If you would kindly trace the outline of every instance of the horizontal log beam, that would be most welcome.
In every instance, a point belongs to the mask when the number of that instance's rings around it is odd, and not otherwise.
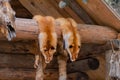
[[[0,80],[35,80],[35,69],[20,69],[6,68],[0,68]],[[58,72],[55,70],[46,70],[45,73],[45,80],[58,80]],[[81,73],[74,73],[68,74],[68,79],[73,80],[77,80],[79,77],[79,79],[83,79],[84,78],[86,80],[88,79],[88,75],[84,73],[80,72]]]
[[[0,54],[0,80],[25,80],[27,79],[34,80],[35,76],[35,69],[33,67],[33,56],[31,55],[20,55],[16,54],[18,55],[14,54]],[[95,70],[96,67],[97,69],[99,65],[100,64],[96,64],[96,62],[98,63],[98,60],[94,60],[91,58],[83,60],[79,60],[77,61],[72,63],[68,63],[67,69],[69,70],[67,70],[68,74],[68,78],[71,77],[69,78],[73,78],[73,80],[77,80],[73,77],[76,76],[77,78],[77,76],[73,74],[76,73],[76,72],[79,73],[82,71],[84,71],[93,70],[93,68],[93,66]],[[58,80],[58,66],[55,61],[57,60],[53,60],[47,67],[47,69],[45,71],[45,79],[48,80],[52,80],[50,79],[57,80]],[[79,77],[80,77],[80,75],[78,75]],[[83,66],[84,64],[84,68]],[[82,76],[81,74],[81,78]]]
[[[33,41],[16,41],[12,42],[4,41],[0,41],[0,53],[13,54],[25,54],[34,53],[32,52],[31,51],[32,47],[33,49],[33,45],[32,44],[34,43],[34,39]],[[86,43],[88,44],[82,44],[82,46],[79,54],[79,58],[84,57],[88,56],[86,55],[99,54],[106,52],[104,51],[111,49],[110,44],[102,44],[104,45],[100,44],[90,44]]]
[[[82,39],[82,43],[93,43],[102,44],[111,39],[115,39],[117,36],[117,32],[114,30],[110,28],[102,26],[92,25],[79,24],[78,26],[78,30],[80,34]],[[30,19],[23,19],[17,18],[15,22],[17,27],[16,28],[17,37],[13,40],[30,40],[37,39],[38,32],[38,28],[37,24],[34,20]],[[60,35],[59,30],[60,30],[59,27],[56,27],[56,30],[58,34],[59,35]],[[0,36],[0,40],[5,40],[5,39],[1,34]],[[61,36],[57,36],[59,37]]]
[[[106,0],[94,0],[94,3],[93,0],[90,0],[85,3],[84,2],[83,0],[76,0],[83,9],[87,12],[89,16],[91,16],[92,19],[98,23],[96,24],[108,26],[113,28],[117,30],[118,31],[120,31],[120,21],[119,20],[113,13],[113,12],[102,2]]]
[[[85,10],[80,7],[82,6],[78,6],[80,5],[74,0],[69,0],[69,4],[68,2],[69,5],[78,16],[87,24],[95,24],[95,23],[89,16]]]
[[[0,68],[0,79],[3,80],[34,80],[35,78],[34,79],[35,74],[35,70],[31,69],[33,70],[29,69],[23,69],[25,70],[17,69],[12,69],[4,68]]]
[[[0,64],[0,68],[14,68],[27,69],[34,69],[33,64],[34,66],[34,56],[32,55],[27,55],[29,54],[23,55],[9,54],[0,54],[0,60],[1,60]]]
[[[14,54],[16,53],[19,54],[23,54],[30,53],[29,49],[31,48],[34,41],[30,41],[28,40],[26,41],[16,41],[12,42],[4,41],[0,41],[0,53]]]
[[[22,55],[18,54],[20,55],[16,54],[18,55],[14,54],[0,54],[0,68],[11,68],[20,69],[18,68],[23,69],[34,69],[33,64],[34,66],[34,57],[33,55],[25,54],[27,55]],[[80,60],[73,62],[74,63],[69,62],[67,68],[68,66],[68,73],[78,72],[83,71],[93,70],[93,68],[96,69],[98,68],[99,64],[96,64],[100,62],[96,59],[92,58],[87,58],[89,59]],[[57,62],[57,60],[55,56],[51,63],[47,65],[47,69],[56,69],[57,71],[58,67],[58,64],[56,64]],[[83,67],[81,66],[86,65]]]
[[[99,66],[99,60],[98,60],[94,58],[86,58],[88,59],[80,60],[67,64],[67,69],[68,73],[79,72],[83,71],[84,73],[84,71],[93,70],[97,69]],[[84,68],[83,66],[84,64]]]

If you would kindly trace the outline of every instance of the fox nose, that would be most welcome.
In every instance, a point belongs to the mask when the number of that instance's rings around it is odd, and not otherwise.
[[[71,60],[72,62],[76,60],[77,58],[77,56],[72,56]]]
[[[50,63],[50,61],[51,60],[47,59],[46,58],[45,63],[49,64],[47,63]]]
[[[50,63],[50,62],[52,59],[52,57],[48,57],[45,61],[46,63]]]
[[[73,58],[71,60],[72,62],[76,60],[77,59]]]

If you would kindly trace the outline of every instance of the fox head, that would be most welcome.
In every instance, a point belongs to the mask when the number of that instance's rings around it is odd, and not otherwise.
[[[55,20],[58,21],[57,24],[59,22],[61,24],[59,24],[62,28],[62,32],[64,43],[63,41],[64,47],[64,48],[68,53],[70,57],[71,62],[72,61],[74,61],[78,58],[78,54],[80,50],[81,45],[81,41],[79,33],[77,31],[77,24],[73,19],[69,18],[65,19],[62,18]]]
[[[36,16],[33,18],[36,19],[38,23],[39,26],[40,24],[40,31],[39,35],[38,39],[39,37],[39,42],[40,50],[42,54],[44,57],[46,63],[50,63],[50,62],[53,58],[54,53],[56,52],[57,42],[57,35],[55,31],[54,20],[54,18],[47,16],[48,17]]]
[[[50,62],[53,58],[53,56],[56,51],[57,41],[57,37],[56,33],[50,33],[51,35],[52,40],[50,40],[52,41],[48,40],[48,36],[50,36],[45,33],[40,33],[39,36],[40,46],[40,50],[42,54],[44,57],[46,63],[50,63]]]
[[[73,34],[71,33],[69,33],[64,36],[65,43],[64,43],[66,51],[67,51],[70,57],[71,62],[72,61],[75,61],[78,57],[78,56],[80,49],[81,45],[80,42],[80,38],[78,34],[75,35],[77,36],[73,36]]]

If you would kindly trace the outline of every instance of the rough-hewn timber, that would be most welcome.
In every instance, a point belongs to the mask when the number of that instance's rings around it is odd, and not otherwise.
[[[78,30],[81,36],[82,42],[83,43],[93,43],[102,44],[111,39],[115,39],[117,36],[117,32],[114,30],[110,28],[104,26],[92,25],[79,24],[78,26]],[[37,24],[34,20],[30,19],[23,19],[17,18],[16,21],[16,26],[17,26],[16,30],[17,36],[15,40],[30,40],[37,39],[37,36],[39,32],[38,33],[38,28]],[[59,27],[56,27],[56,31],[58,34],[59,35],[60,35],[60,32]],[[4,40],[3,36],[1,34],[0,36],[0,40]],[[61,36],[57,36],[59,37]]]

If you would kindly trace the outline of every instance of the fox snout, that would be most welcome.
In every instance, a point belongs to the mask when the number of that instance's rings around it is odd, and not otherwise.
[[[53,59],[50,58],[47,58],[46,60],[45,58],[45,63],[51,63],[49,62]]]
[[[78,58],[77,55],[75,55],[70,58],[72,62],[76,60]]]
[[[45,62],[46,63],[50,63],[51,60],[50,59],[46,59]]]
[[[45,58],[45,63],[50,63],[50,61],[51,61],[53,57],[51,56],[52,57],[49,56]]]

